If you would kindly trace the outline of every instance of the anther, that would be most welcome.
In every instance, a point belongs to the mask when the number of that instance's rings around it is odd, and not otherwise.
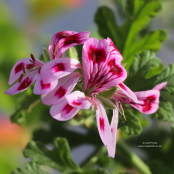
[[[25,74],[21,74],[18,81],[20,83],[21,82],[24,75]]]
[[[25,81],[25,87],[27,87],[29,82],[29,77],[27,77]]]
[[[25,75],[25,70],[24,65],[22,65],[23,72]]]
[[[26,65],[26,69],[30,69],[34,67],[35,66],[32,62],[32,64],[28,64]]]
[[[39,74],[41,70],[41,67],[39,67],[38,72]]]
[[[35,59],[32,53],[30,56],[33,61],[35,61]]]

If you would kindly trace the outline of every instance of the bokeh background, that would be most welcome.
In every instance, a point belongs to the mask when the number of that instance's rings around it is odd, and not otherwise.
[[[101,39],[97,32],[97,28],[94,22],[94,15],[96,12],[98,7],[102,5],[107,5],[115,11],[116,17],[121,24],[124,18],[122,11],[124,0],[48,0],[0,0],[0,9],[1,13],[0,18],[0,174],[9,174],[12,169],[23,166],[26,161],[22,155],[22,150],[26,145],[28,141],[32,138],[31,136],[32,128],[25,126],[19,126],[10,122],[9,116],[13,113],[17,99],[21,94],[10,96],[4,94],[4,92],[8,87],[8,78],[12,67],[17,60],[25,57],[29,57],[31,53],[37,58],[41,55],[43,47],[48,47],[52,36],[56,33],[64,30],[77,31],[77,32],[84,31],[91,31],[90,37],[95,37]],[[164,64],[168,65],[174,61],[174,13],[173,8],[174,4],[174,0],[161,0],[163,8],[159,14],[151,22],[148,27],[151,29],[165,29],[168,33],[168,40],[163,45],[161,50],[157,54]],[[93,147],[87,145],[73,150],[72,153],[73,159],[78,163],[84,158],[87,153],[94,151]],[[76,131],[83,131],[79,126]],[[164,127],[170,131],[166,123]]]

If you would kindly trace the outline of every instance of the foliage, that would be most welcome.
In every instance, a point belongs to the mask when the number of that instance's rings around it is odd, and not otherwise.
[[[104,38],[110,37],[123,56],[123,64],[129,73],[124,83],[133,91],[139,91],[150,90],[158,84],[167,81],[167,86],[160,91],[160,102],[158,111],[151,115],[149,119],[144,122],[142,114],[131,107],[123,104],[124,111],[119,116],[119,122],[118,127],[121,131],[117,134],[118,139],[123,139],[117,141],[117,151],[115,160],[108,159],[106,148],[102,146],[102,143],[99,137],[96,124],[95,113],[91,111],[81,111],[71,120],[67,122],[59,122],[49,116],[49,107],[42,105],[38,96],[31,94],[32,88],[31,86],[24,95],[18,95],[15,111],[11,116],[11,121],[20,125],[25,124],[33,130],[33,140],[24,148],[23,155],[27,158],[31,158],[31,162],[27,163],[25,169],[19,168],[12,171],[12,174],[26,174],[30,173],[37,174],[46,174],[47,172],[43,171],[41,166],[47,166],[55,169],[65,174],[108,174],[107,166],[108,167],[120,164],[122,170],[118,171],[111,167],[113,173],[130,173],[129,169],[134,169],[139,172],[146,174],[170,173],[174,168],[172,165],[172,158],[170,164],[166,163],[168,155],[172,154],[173,150],[173,145],[172,134],[166,133],[156,134],[154,130],[151,129],[144,134],[143,130],[146,124],[150,128],[150,118],[155,119],[159,122],[161,120],[170,122],[172,128],[174,131],[174,118],[172,114],[174,105],[174,63],[166,67],[157,56],[156,58],[156,53],[161,47],[161,43],[167,39],[165,30],[148,31],[147,27],[152,17],[156,16],[161,7],[161,3],[157,0],[125,0],[125,6],[122,4],[125,11],[125,18],[122,25],[118,25],[113,12],[107,7],[100,7],[95,16],[95,20],[100,35]],[[147,156],[142,160],[131,150],[131,146],[135,147],[139,144],[145,141],[157,142],[165,145],[165,137],[169,137],[170,141],[167,147],[169,149],[161,148],[156,155],[155,150],[143,149]],[[79,165],[75,163],[70,153],[70,147],[75,148],[85,144],[89,144],[95,147],[94,153],[92,153],[83,161]],[[111,88],[110,90],[102,92],[98,97],[102,100],[107,109],[108,117],[110,121],[112,116],[113,103],[107,99],[114,94],[116,88]],[[74,57],[80,61],[81,55],[80,51],[82,46],[75,46],[69,50],[69,56]],[[74,130],[80,125],[85,134]],[[48,58],[48,52],[44,49],[42,57]],[[145,159],[151,159],[152,157],[156,160],[148,163]],[[51,150],[47,150],[48,144],[54,148]],[[131,138],[129,137],[139,134],[139,136]],[[38,13],[42,14],[42,10]],[[0,65],[3,67],[3,63]]]

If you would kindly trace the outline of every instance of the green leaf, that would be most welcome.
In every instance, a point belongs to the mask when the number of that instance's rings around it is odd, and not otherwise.
[[[155,54],[149,51],[145,51],[140,54],[135,56],[134,60],[130,68],[130,72],[131,72],[125,81],[125,84],[134,91],[138,91],[145,90],[149,89],[149,86],[151,86],[154,84],[154,80],[148,79],[145,78],[147,74],[148,74],[148,76],[152,75],[147,73],[157,67],[161,64],[161,63],[160,59],[155,56]]]
[[[156,118],[162,120],[160,119],[167,121],[171,120],[171,114],[173,110],[172,108],[172,104],[170,102],[163,99],[160,99],[159,108],[156,113],[152,114],[151,117],[152,118]]]
[[[105,108],[110,109],[115,109],[116,108],[115,104],[108,99],[106,99],[100,96],[97,96],[97,97],[103,104]]]
[[[124,130],[126,134],[131,135],[136,135],[141,133],[142,129],[142,127],[140,121],[135,114],[131,111],[125,111],[125,115],[126,121],[121,115],[119,118],[119,125],[118,123],[119,128],[123,129]]]
[[[113,12],[107,7],[100,7],[95,15],[95,21],[98,27],[99,33],[103,38],[105,38],[110,37],[116,45],[119,50],[121,49],[120,41],[119,40],[119,36],[117,32],[118,27],[115,21],[115,18]]]
[[[69,48],[69,54],[70,58],[73,58],[77,60],[78,61],[79,61],[78,56],[78,54],[75,48],[74,47],[70,47],[72,48]]]
[[[156,160],[152,160],[148,162],[148,164],[150,168],[150,170],[151,170],[153,174],[173,174],[173,171],[169,168],[165,166],[164,165],[162,162]]]
[[[45,48],[43,48],[43,55],[45,62],[49,62],[50,60],[50,58],[48,50]]]
[[[162,83],[162,82],[167,81],[167,85],[166,86],[163,90],[164,91],[166,91],[172,95],[174,95],[174,63],[172,63],[172,64],[168,66],[157,76],[152,80],[155,80],[154,84],[155,82],[155,84]]]
[[[135,56],[134,60],[130,68],[130,72],[131,72],[125,81],[126,86],[127,85],[134,91],[148,90],[151,89],[158,84],[163,82],[167,82],[167,85],[161,91],[162,97],[167,100],[173,101],[172,98],[174,94],[174,63],[168,66],[162,71],[157,75],[155,75],[153,71],[157,68],[161,66],[160,59],[157,58],[154,53],[147,51],[145,51],[140,54]],[[147,76],[152,78],[146,78]],[[152,74],[149,73],[151,72]]]
[[[62,172],[67,172],[80,171],[80,170],[79,166],[75,164],[70,155],[70,149],[67,140],[64,138],[59,138],[59,137],[54,140],[54,149],[51,151],[47,150],[41,142],[37,142],[31,141],[24,150],[23,153],[25,157],[29,157],[35,162],[39,164],[45,165],[56,169]]]
[[[146,26],[149,22],[151,18],[152,17],[156,15],[157,13],[161,8],[161,3],[156,0],[153,1],[149,0],[127,0],[127,12],[128,10],[127,16],[123,25],[119,26],[117,24],[115,19],[114,14],[109,8],[105,7],[100,7],[97,12],[95,16],[95,21],[98,27],[99,32],[102,37],[107,38],[105,37],[109,37],[111,38],[118,49],[122,54],[124,58],[122,63],[126,63],[125,69],[129,69],[130,66],[134,58],[135,54],[140,53],[145,50],[150,50],[155,51],[159,50],[161,46],[161,42],[166,40],[167,36],[165,31],[162,30],[146,32],[146,33],[142,38],[140,34],[140,33]]]
[[[35,163],[31,161],[32,162],[29,162],[25,164],[26,166],[26,168],[25,169],[17,168],[17,169],[12,171],[11,174],[48,174],[48,173],[42,170],[39,166],[40,165],[38,165]]]
[[[31,96],[27,95],[23,95],[21,99],[18,102],[16,110],[11,116],[11,119],[12,123],[16,123],[20,125],[22,125],[26,123],[26,115],[31,112],[31,111],[33,108],[34,107],[40,102],[40,99],[38,99],[38,96],[32,95]]]
[[[109,174],[109,172],[105,170],[101,169],[95,169],[91,170],[84,170],[80,172],[76,172],[68,173],[69,174]]]
[[[98,94],[101,96],[107,99],[111,98],[115,93],[115,92],[117,88],[115,87],[113,87],[109,89]]]

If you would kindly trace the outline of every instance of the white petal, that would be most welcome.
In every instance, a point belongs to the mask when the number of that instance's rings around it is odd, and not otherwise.
[[[99,134],[101,138],[101,139],[105,146],[108,145],[110,145],[112,141],[112,135],[108,119],[106,113],[105,109],[102,103],[98,100],[97,99],[98,103],[96,111],[96,117],[97,123]]]
[[[58,81],[58,85],[50,92],[46,94],[43,94],[41,97],[43,104],[48,105],[55,104],[59,102],[63,99],[65,95],[70,93],[74,88],[78,81],[80,77],[80,74],[77,72],[72,72],[72,73],[64,77],[59,79]]]
[[[76,115],[78,112],[80,110],[69,105],[66,99],[64,98],[65,99],[60,102],[56,104],[52,105],[51,110],[50,108],[50,113],[53,118],[58,120],[61,121],[66,121],[70,119]]]
[[[26,64],[30,64],[32,62],[28,61],[31,59],[29,58],[24,58],[19,60],[18,60],[13,67],[11,71],[9,80],[8,84],[11,85],[18,79],[23,72],[23,65],[25,68]]]
[[[35,80],[37,79],[38,75],[37,71],[33,72],[32,72],[25,76],[20,83],[18,82],[17,82],[7,90],[3,93],[7,94],[12,95],[16,94],[25,90],[34,83]],[[28,76],[29,78],[28,82],[26,85],[26,80]]]
[[[56,80],[65,76],[68,75],[75,70],[80,67],[80,65],[78,61],[72,58],[58,58],[60,59],[55,59],[48,62],[44,64],[42,68],[41,69],[40,75],[42,79],[45,84]]]
[[[41,76],[39,76],[36,81],[35,84],[34,88],[33,93],[37,95],[45,94],[51,91],[57,86],[58,80],[56,80],[52,82],[45,84],[43,82],[41,78],[39,77]]]
[[[115,157],[116,145],[117,128],[118,124],[118,116],[119,114],[118,109],[114,109],[116,110],[113,110],[113,115],[111,123],[112,140],[112,143],[111,144],[107,146],[109,156],[113,158]]]
[[[72,93],[65,96],[69,104],[70,105],[76,108],[81,109],[89,109],[91,105],[91,104],[86,98],[84,93],[80,91],[76,91],[72,92]]]
[[[138,103],[138,100],[136,96],[133,91],[130,90],[125,84],[121,83],[120,84],[116,86],[126,95],[136,103]]]

